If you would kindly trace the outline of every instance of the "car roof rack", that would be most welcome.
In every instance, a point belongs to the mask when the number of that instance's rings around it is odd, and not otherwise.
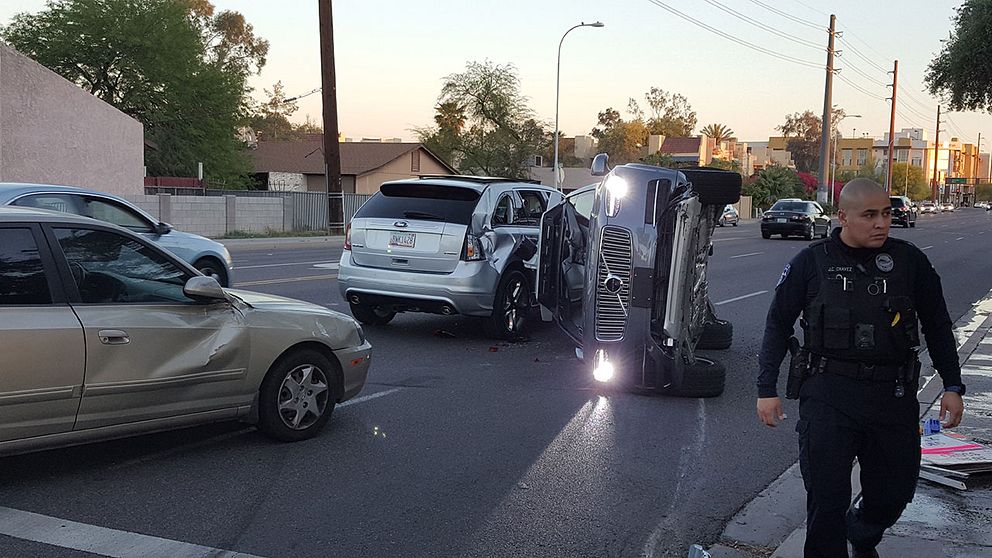
[[[493,177],[470,175],[451,175],[429,174],[427,175],[419,175],[417,179],[439,179],[456,180],[483,184],[512,182],[513,183],[521,183],[540,184],[540,180],[526,179],[517,179],[501,177]]]

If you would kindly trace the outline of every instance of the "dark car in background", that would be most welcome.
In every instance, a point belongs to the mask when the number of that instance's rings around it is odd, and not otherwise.
[[[904,196],[890,196],[890,200],[892,209],[892,225],[901,225],[905,228],[910,228],[915,227],[918,214],[916,208],[908,197]]]
[[[791,236],[801,236],[809,241],[818,236],[824,238],[829,234],[831,227],[831,219],[817,202],[790,198],[779,200],[768,210],[763,214],[760,227],[762,238],[767,239],[774,234],[779,234],[784,238]]]

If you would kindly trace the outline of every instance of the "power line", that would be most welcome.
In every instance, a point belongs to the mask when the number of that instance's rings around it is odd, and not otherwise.
[[[878,71],[887,72],[888,70],[876,63],[865,55],[859,50],[852,45],[852,44],[841,37],[840,36],[840,40],[845,47],[857,56],[862,59],[870,65],[877,69]]]
[[[810,10],[815,12],[828,18],[830,14],[828,14],[807,4],[800,0],[795,0],[795,2]]]
[[[934,110],[934,106],[929,106],[925,103],[921,101],[917,98],[909,91],[900,86],[900,91],[909,99],[917,104],[921,108],[929,113]]]
[[[824,51],[823,45],[791,34],[780,31],[735,10],[715,0],[704,0],[708,3],[744,21],[769,32],[802,45]]]
[[[749,0],[753,3],[789,20],[811,27],[820,31],[828,31],[822,24],[818,24],[798,17],[779,9],[758,0]],[[819,12],[825,16],[830,16],[821,12]]]
[[[886,98],[871,92],[865,89],[859,85],[842,75],[837,72],[836,77],[847,84],[854,89],[864,94],[865,95],[880,101],[885,102]]]
[[[920,111],[907,104],[902,104],[901,107],[904,108],[919,117],[925,120],[928,120],[932,117],[928,113],[930,112],[925,113]]]
[[[890,85],[873,77],[869,74],[862,70],[857,66],[852,63],[848,62],[845,66],[848,68],[877,85],[881,87],[885,87]]]
[[[778,52],[749,42],[724,32],[698,20],[658,0],[647,0],[651,3],[668,11],[673,14],[702,28],[736,43],[756,51],[761,52],[788,62],[812,68],[821,69],[825,69],[824,65],[783,54]]]
[[[926,128],[926,126],[920,125],[918,121],[914,118],[910,118],[897,107],[896,114],[903,120],[907,122],[917,128]]]
[[[881,53],[873,48],[869,43],[855,33],[849,28],[845,28],[845,32],[849,34],[863,44],[866,48],[870,50],[883,59],[891,59],[892,57],[886,55]]]

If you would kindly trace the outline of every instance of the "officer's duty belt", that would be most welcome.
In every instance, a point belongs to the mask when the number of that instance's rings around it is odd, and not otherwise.
[[[904,366],[897,364],[874,364],[826,358],[813,355],[811,359],[810,369],[815,372],[822,372],[870,382],[894,382],[902,377]],[[824,361],[822,367],[820,361]]]

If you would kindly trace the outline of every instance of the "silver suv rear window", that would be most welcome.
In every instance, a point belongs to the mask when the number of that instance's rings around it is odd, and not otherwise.
[[[467,225],[471,224],[471,217],[480,195],[475,189],[454,186],[416,183],[409,184],[383,184],[378,193],[364,203],[354,218],[414,219],[419,220],[440,221]]]

